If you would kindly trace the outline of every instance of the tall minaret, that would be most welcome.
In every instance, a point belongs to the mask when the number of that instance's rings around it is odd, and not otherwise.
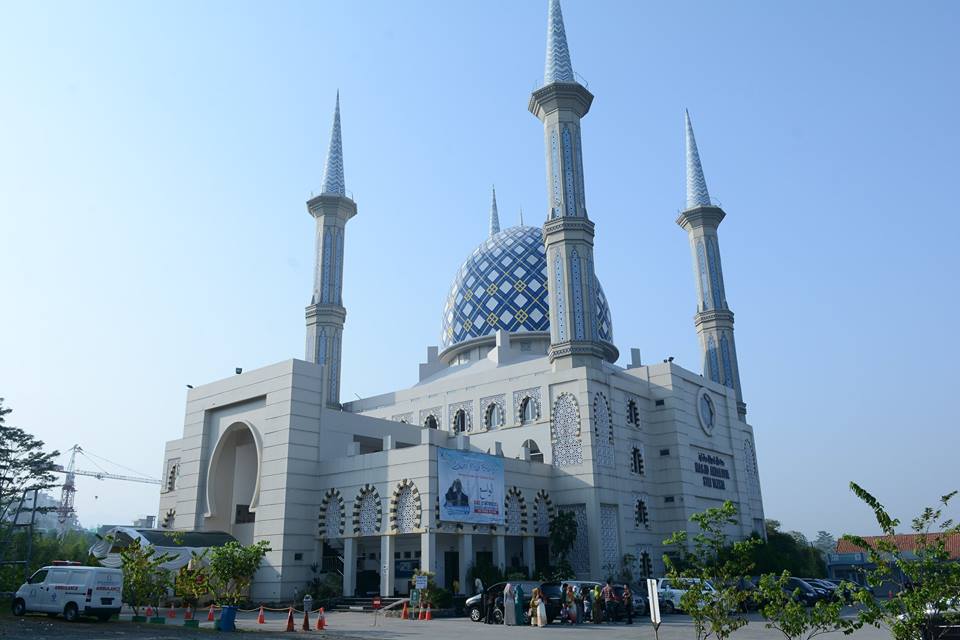
[[[689,115],[685,111],[686,151],[686,207],[676,221],[688,234],[693,259],[698,295],[698,303],[695,321],[703,356],[703,373],[711,380],[735,389],[739,415],[744,418],[747,406],[743,403],[734,336],[734,315],[726,302],[718,239],[718,227],[726,213],[718,206],[711,204]]]
[[[495,187],[492,187],[492,200],[490,216],[490,224],[489,235],[492,237],[501,231],[500,226],[497,205]]]
[[[593,256],[594,224],[588,219],[585,205],[580,122],[591,106],[593,95],[575,79],[568,48],[559,0],[549,0],[544,86],[532,92],[528,108],[544,124],[547,176],[548,214],[543,230],[547,261],[551,341],[549,356],[555,367],[598,366],[601,358],[616,358],[609,346],[600,341],[596,298]]]
[[[306,308],[306,361],[327,365],[324,395],[328,407],[339,408],[341,344],[346,311],[342,304],[342,283],[345,228],[347,221],[356,214],[356,203],[346,195],[342,151],[339,97],[338,92],[321,193],[307,202],[308,211],[316,220],[316,258],[315,277],[311,302]]]

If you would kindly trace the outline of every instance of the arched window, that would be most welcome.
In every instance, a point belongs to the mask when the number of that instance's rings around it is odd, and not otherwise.
[[[506,502],[505,516],[506,531],[507,535],[521,535],[521,505],[519,495],[511,492],[507,495]]]
[[[418,526],[418,519],[419,505],[414,492],[414,485],[408,484],[399,490],[396,497],[395,515],[396,523],[396,531],[400,533],[406,533],[414,531]]]
[[[536,400],[532,397],[528,396],[521,401],[520,416],[521,424],[526,424],[534,422],[538,418],[539,410]]]
[[[327,503],[325,511],[324,533],[327,540],[332,540],[340,538],[342,534],[341,505],[338,500],[332,499]]]
[[[527,448],[529,452],[530,461],[544,463],[544,457],[542,452],[535,441],[530,438],[523,443],[522,447]]]
[[[454,433],[459,434],[464,433],[467,427],[466,412],[462,409],[460,409],[456,412],[453,423]]]
[[[432,415],[428,415],[424,423],[424,427],[432,429],[438,429],[438,422],[436,416]]]
[[[503,413],[500,406],[496,403],[490,403],[486,409],[484,417],[485,425],[487,429],[499,429],[503,424]]]
[[[649,515],[645,500],[641,498],[636,501],[635,508],[635,524],[636,528],[645,528],[649,529]]]
[[[636,427],[640,427],[640,417],[637,403],[634,399],[630,399],[627,404],[627,423]]]
[[[631,456],[631,472],[635,474],[642,475],[644,474],[644,465],[643,450],[638,446],[636,445],[632,447]]]
[[[355,509],[355,520],[357,532],[361,535],[370,535],[379,533],[381,527],[382,509],[379,495],[375,489],[371,487],[362,490],[357,502]]]

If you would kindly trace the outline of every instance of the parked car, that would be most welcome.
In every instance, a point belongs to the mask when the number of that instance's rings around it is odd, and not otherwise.
[[[789,577],[785,589],[789,593],[791,593],[796,600],[801,602],[807,606],[812,606],[825,597],[825,589],[815,587],[803,579],[794,577]]]
[[[483,611],[481,598],[483,597],[494,600],[493,620],[498,624],[502,624],[504,619],[503,615],[503,592],[507,582],[501,582],[488,587],[482,596],[478,594],[472,596],[465,601],[464,607],[470,619],[475,622],[484,622]],[[511,584],[521,586],[524,596],[523,614],[524,618],[524,624],[529,624],[529,599],[534,588],[540,587],[541,583],[534,581],[511,582]]]
[[[824,599],[830,602],[836,601],[839,597],[838,590],[838,586],[832,582],[824,579],[808,579],[806,581],[816,588],[823,590]]]
[[[681,600],[684,594],[688,591],[691,584],[699,581],[694,578],[685,578],[677,580],[672,580],[668,578],[660,578],[658,581],[658,594],[661,604],[660,606],[662,614],[668,614],[682,610]],[[714,587],[708,582],[704,582],[704,589],[711,592],[715,591]]]
[[[54,615],[62,614],[66,620],[72,622],[83,616],[94,616],[103,622],[120,613],[123,582],[123,575],[121,569],[81,566],[54,566],[44,566],[36,572],[16,591],[12,607],[14,615],[21,616],[29,612],[41,612]]]

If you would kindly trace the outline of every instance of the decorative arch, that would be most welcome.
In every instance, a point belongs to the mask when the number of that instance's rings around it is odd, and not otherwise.
[[[379,533],[382,527],[382,500],[375,486],[367,484],[360,489],[354,502],[353,515],[353,534],[358,535],[371,535]]]
[[[540,387],[536,387],[528,389],[513,392],[515,423],[521,425],[526,424],[530,424],[540,419],[541,415]]]
[[[318,520],[318,537],[329,539],[343,536],[345,529],[345,505],[341,494],[338,489],[331,488],[326,491],[322,500]],[[336,521],[329,520],[330,509],[333,509],[337,517]]]
[[[539,536],[545,536],[549,535],[549,526],[554,517],[555,512],[553,503],[548,493],[542,489],[535,495],[534,505],[533,534]]]
[[[532,439],[527,439],[522,443],[521,447],[526,447],[530,455],[530,461],[544,463],[544,455],[538,444]]]
[[[507,535],[525,535],[527,532],[527,509],[524,497],[522,492],[518,487],[514,486],[507,491],[505,498],[505,529]]]
[[[648,529],[650,528],[650,519],[648,507],[649,503],[649,498],[645,495],[637,497],[634,504],[634,524],[637,529],[643,528]]]
[[[594,455],[600,465],[608,467],[614,467],[614,432],[609,403],[604,393],[598,392],[594,396],[593,407]]]
[[[579,408],[575,397],[570,393],[561,393],[554,403],[551,425],[551,441],[553,452],[552,459],[555,466],[561,467],[582,464],[583,458],[581,435],[581,424]]]
[[[254,441],[257,458],[254,488],[249,507],[249,512],[255,512],[258,506],[260,493],[262,462],[262,439],[257,429],[249,421],[241,420],[229,425],[220,436],[208,463],[206,479],[206,489],[207,507],[204,517],[210,517],[217,513],[216,497],[211,479],[215,477],[215,471],[220,463],[226,449],[225,442],[229,440],[231,436],[244,430],[248,430]]]
[[[161,528],[168,529],[172,529],[175,523],[176,511],[174,508],[170,508],[166,513],[161,524]]]
[[[422,516],[422,504],[420,492],[412,481],[404,478],[396,487],[391,497],[389,511],[390,529],[395,532],[402,533],[408,533],[421,528]]]

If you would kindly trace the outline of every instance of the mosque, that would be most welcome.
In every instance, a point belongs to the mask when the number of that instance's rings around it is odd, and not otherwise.
[[[228,532],[244,543],[267,539],[273,547],[253,586],[255,600],[290,599],[318,570],[342,575],[343,595],[406,593],[413,570],[431,570],[440,585],[464,584],[472,564],[485,563],[534,575],[554,561],[549,545],[549,522],[561,511],[573,513],[578,531],[570,559],[578,578],[603,578],[628,565],[635,576],[662,574],[662,541],[675,530],[690,528],[689,515],[729,499],[739,507],[739,522],[729,530],[736,538],[763,531],[763,509],[752,427],[746,421],[734,336],[734,317],[725,296],[717,227],[727,214],[709,198],[689,116],[686,120],[686,207],[676,220],[690,240],[697,305],[694,321],[702,352],[702,375],[671,362],[643,363],[633,348],[626,368],[618,366],[612,311],[594,271],[594,227],[610,223],[587,214],[581,147],[581,123],[594,97],[573,73],[559,0],[549,0],[545,74],[527,107],[544,125],[547,213],[543,226],[500,227],[494,193],[489,234],[456,271],[442,311],[440,345],[430,346],[414,386],[349,402],[340,401],[341,341],[346,319],[342,281],[346,225],[359,209],[345,189],[338,97],[321,193],[306,203],[316,225],[316,268],[312,296],[306,310],[306,355],[190,389],[182,437],[166,444],[159,512],[163,528]]]

